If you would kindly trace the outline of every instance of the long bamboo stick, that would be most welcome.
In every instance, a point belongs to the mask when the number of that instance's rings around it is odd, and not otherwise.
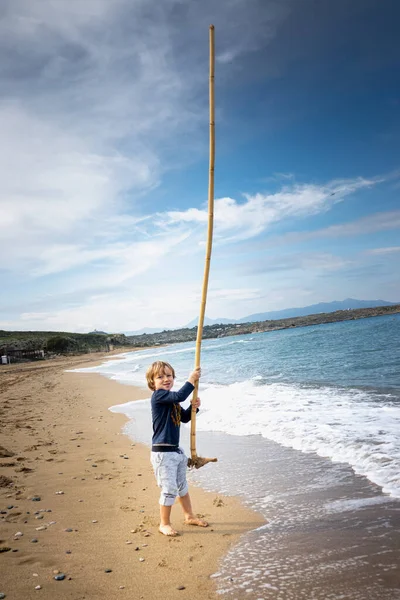
[[[201,362],[201,345],[206,305],[212,248],[213,230],[214,208],[214,177],[215,155],[215,97],[214,90],[215,68],[215,55],[214,26],[210,24],[209,31],[209,120],[209,170],[208,193],[208,221],[207,240],[205,264],[202,289],[202,293],[199,317],[196,342],[195,359],[195,367],[199,367]],[[201,458],[197,456],[196,447],[196,410],[192,405],[191,422],[191,435],[190,442],[191,458],[188,463],[190,467],[198,468],[209,462],[216,462],[217,458]],[[198,398],[198,382],[196,382],[195,388],[193,394],[193,402]]]

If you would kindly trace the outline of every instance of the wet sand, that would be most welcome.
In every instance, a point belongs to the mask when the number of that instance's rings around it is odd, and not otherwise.
[[[109,412],[108,407],[144,397],[143,390],[113,382],[96,374],[66,373],[65,369],[95,365],[103,356],[93,355],[2,367],[0,371],[0,507],[1,513],[0,556],[0,590],[8,599],[23,600],[40,597],[46,600],[57,598],[79,600],[106,597],[134,598],[148,600],[186,598],[208,599],[217,597],[214,579],[210,576],[218,570],[219,562],[243,533],[260,526],[264,522],[260,515],[244,507],[237,498],[219,496],[195,487],[191,488],[194,511],[210,521],[210,528],[202,529],[183,525],[179,506],[173,507],[173,524],[181,534],[178,538],[167,538],[158,533],[158,491],[150,465],[148,447],[133,442],[120,431],[126,420],[123,415]],[[65,574],[65,580],[54,580],[56,574]]]

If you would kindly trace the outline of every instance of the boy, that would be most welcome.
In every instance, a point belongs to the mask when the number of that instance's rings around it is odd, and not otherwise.
[[[188,423],[191,419],[191,406],[186,410],[181,408],[180,403],[187,399],[194,389],[195,382],[199,380],[201,372],[200,367],[196,368],[189,376],[187,381],[178,392],[171,392],[175,377],[175,371],[168,362],[158,361],[152,364],[147,371],[146,376],[148,386],[153,392],[151,399],[153,430],[151,461],[161,493],[159,502],[160,506],[160,522],[159,531],[166,536],[174,536],[178,535],[177,531],[171,527],[171,510],[177,496],[182,508],[186,524],[208,527],[208,523],[194,515],[191,504],[186,477],[187,464],[188,460],[183,451],[179,446],[180,422]],[[198,411],[201,402],[198,397],[194,405]]]

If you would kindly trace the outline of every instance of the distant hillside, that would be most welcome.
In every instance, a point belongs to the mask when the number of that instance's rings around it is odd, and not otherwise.
[[[313,314],[296,317],[253,322],[206,325],[203,330],[203,339],[218,338],[252,333],[252,334],[297,327],[305,327],[314,325],[389,315],[400,313],[400,304],[354,309],[348,309],[331,312]],[[134,346],[151,346],[192,341],[196,340],[197,327],[172,330],[151,334],[143,334],[139,336],[128,336],[129,343]]]
[[[232,319],[222,318],[212,319],[208,317],[205,317],[204,321],[204,325],[206,326],[220,324],[227,324],[237,322],[236,320]],[[191,322],[184,326],[185,328],[189,328],[196,327],[198,324],[198,317],[194,319]]]
[[[56,354],[75,354],[87,352],[107,351],[113,348],[129,346],[129,342],[125,336],[121,334],[104,334],[98,331],[87,334],[81,334],[68,332],[40,331],[8,331],[0,330],[0,353],[17,359],[22,359],[25,355],[28,359],[28,353],[43,352],[45,357]]]
[[[68,332],[22,331],[8,331],[0,330],[0,354],[10,356],[13,361],[52,357],[59,354],[78,354],[82,352],[107,351],[113,348],[141,347],[192,341],[196,340],[197,326],[190,328],[184,328],[128,337],[123,334],[103,334],[99,332],[88,334],[80,334]],[[238,335],[259,333],[296,327],[300,327],[388,315],[394,315],[400,313],[400,304],[386,303],[382,306],[354,309],[348,309],[331,312],[320,312],[309,315],[288,318],[241,323],[221,323],[204,326],[202,339],[219,338]]]
[[[328,313],[343,310],[350,310],[362,308],[372,308],[380,306],[393,306],[397,304],[383,300],[361,300],[350,298],[341,301],[323,302],[316,304],[303,307],[291,308],[248,315],[239,319],[229,319],[225,318],[213,319],[205,317],[204,325],[208,326],[220,324],[245,323],[269,320],[276,320],[323,313]],[[198,325],[198,318],[196,318],[183,327],[189,329]],[[155,333],[156,331],[143,331],[143,333]],[[162,331],[159,328],[157,331]]]
[[[351,310],[363,308],[371,308],[383,306],[393,306],[398,303],[389,302],[382,300],[361,300],[350,298],[341,301],[323,302],[316,304],[298,308],[292,308],[249,315],[234,322],[242,323],[289,318],[311,315],[311,314],[328,313],[343,310]]]
[[[152,334],[159,333],[165,331],[173,331],[181,328],[182,327],[174,328],[169,328],[161,327],[157,328],[145,327],[139,330],[131,331],[126,331],[123,333],[127,336],[133,336],[147,334]],[[225,324],[234,322],[234,320],[227,319],[223,318],[219,319],[212,319],[205,316],[204,325],[212,325],[220,323],[224,323]],[[184,326],[184,328],[189,328],[189,329],[198,325],[198,318],[191,321],[191,322]]]

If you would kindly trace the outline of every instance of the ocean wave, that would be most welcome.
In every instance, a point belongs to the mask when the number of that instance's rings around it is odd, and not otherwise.
[[[259,435],[283,445],[308,453],[312,452],[336,462],[348,463],[357,474],[364,475],[383,488],[384,492],[400,498],[400,446],[398,435],[400,428],[400,409],[386,399],[361,390],[320,386],[311,387],[278,383],[260,385],[259,381],[248,380],[217,388],[211,385],[202,392],[202,410],[199,415],[197,429],[207,431],[219,431],[240,436]]]
[[[325,504],[324,507],[327,513],[337,513],[342,512],[353,511],[390,502],[393,500],[390,497],[381,495],[377,496],[360,498],[352,498],[342,499],[331,502]]]

